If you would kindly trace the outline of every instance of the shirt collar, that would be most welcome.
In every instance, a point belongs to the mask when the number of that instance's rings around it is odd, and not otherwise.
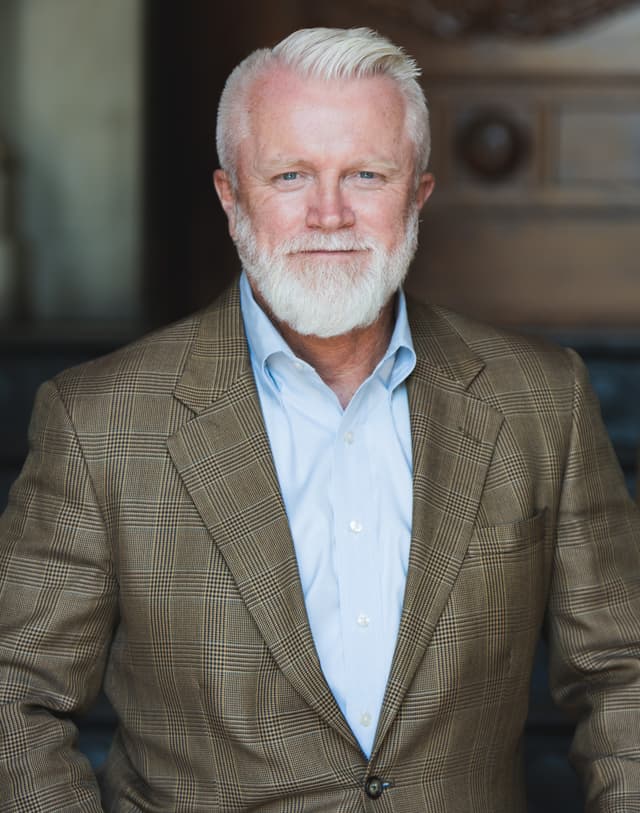
[[[240,275],[240,304],[251,360],[255,371],[274,387],[275,382],[269,368],[270,360],[278,354],[283,354],[293,361],[305,363],[298,359],[255,299],[245,272]],[[405,293],[400,289],[396,298],[396,320],[388,348],[372,375],[379,375],[387,389],[392,390],[406,379],[415,366],[416,358],[408,320]]]

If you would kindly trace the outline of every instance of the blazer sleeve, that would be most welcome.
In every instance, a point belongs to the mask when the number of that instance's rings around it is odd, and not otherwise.
[[[571,352],[575,378],[572,428],[558,511],[556,549],[547,619],[549,641],[551,689],[557,702],[569,710],[578,721],[570,757],[582,779],[586,795],[586,813],[621,813],[640,809],[640,522],[637,509],[629,496],[582,362]]]
[[[84,710],[98,693],[109,648],[117,605],[116,583],[105,526],[80,444],[55,384],[49,383],[40,388],[30,427],[30,451],[22,473],[10,493],[8,509],[0,519],[0,809],[6,813],[17,811],[101,811],[98,784],[88,761],[76,748],[77,730],[68,715]]]

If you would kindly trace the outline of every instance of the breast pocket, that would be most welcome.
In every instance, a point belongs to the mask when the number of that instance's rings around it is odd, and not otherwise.
[[[479,527],[474,530],[468,552],[468,556],[501,556],[516,555],[521,552],[526,553],[531,547],[544,539],[548,509],[544,508],[531,517],[496,525]]]
[[[503,524],[475,528],[467,553],[461,576],[467,588],[471,585],[478,604],[478,610],[485,614],[489,627],[494,627],[496,632],[511,636],[531,631],[540,626],[545,608],[552,560],[551,535],[548,531],[548,511],[544,509],[530,517]]]

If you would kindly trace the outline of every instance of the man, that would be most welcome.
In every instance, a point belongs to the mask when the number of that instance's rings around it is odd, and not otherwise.
[[[576,355],[491,329],[437,308],[407,305],[400,286],[416,244],[417,214],[431,192],[426,108],[414,63],[395,46],[366,29],[298,31],[271,50],[254,53],[232,73],[220,103],[218,141],[221,166],[213,178],[244,268],[243,278],[207,310],[108,357],[63,374],[41,389],[33,418],[30,455],[2,523],[1,661],[2,739],[0,795],[7,811],[183,811],[470,811],[501,813],[523,812],[522,739],[534,649],[541,629],[548,635],[554,696],[579,719],[573,751],[591,813],[640,810],[640,523],[627,494]],[[102,677],[120,723],[99,789],[86,761],[74,749],[75,731],[67,715],[87,707],[100,687]]]

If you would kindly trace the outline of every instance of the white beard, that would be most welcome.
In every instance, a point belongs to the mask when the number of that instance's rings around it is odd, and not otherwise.
[[[304,234],[287,240],[271,251],[258,247],[249,216],[237,206],[235,244],[245,272],[275,318],[288,325],[299,334],[326,337],[338,336],[372,324],[403,282],[417,246],[418,228],[418,208],[414,206],[408,215],[403,239],[397,247],[389,251],[372,238],[360,239],[353,234],[333,233]],[[313,258],[302,251],[367,251],[368,255],[354,255],[353,261]]]

